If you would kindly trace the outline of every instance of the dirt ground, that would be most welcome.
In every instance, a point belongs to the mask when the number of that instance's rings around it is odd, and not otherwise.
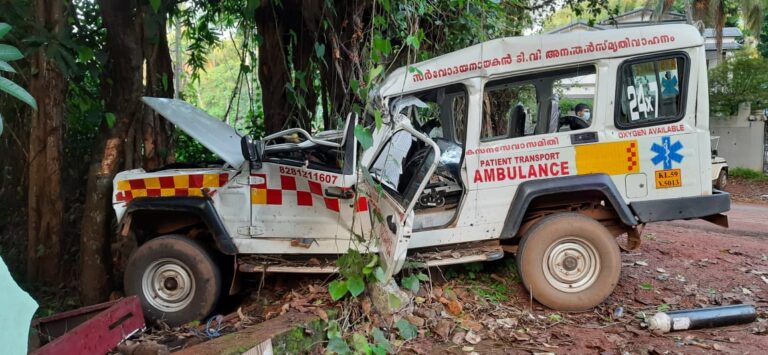
[[[768,204],[768,181],[751,181],[734,177],[730,177],[725,190],[731,194],[734,201],[753,203],[759,203]]]
[[[760,354],[768,347],[768,234],[768,204],[734,203],[728,215],[731,225],[728,230],[699,220],[652,224],[645,229],[641,248],[622,255],[623,268],[618,286],[608,300],[590,312],[578,313],[557,313],[536,303],[517,280],[512,256],[498,262],[429,270],[433,281],[424,283],[413,297],[413,313],[405,318],[417,327],[414,339],[404,341],[397,327],[378,316],[365,296],[333,303],[329,298],[326,285],[333,277],[317,276],[267,277],[259,291],[255,290],[237,302],[242,307],[231,315],[220,330],[223,335],[289,311],[311,313],[326,319],[337,319],[346,333],[370,334],[375,326],[388,334],[392,351],[400,353],[523,353],[583,353],[624,354],[709,353]],[[642,318],[663,310],[696,308],[740,303],[755,305],[759,320],[749,324],[655,335],[645,328]],[[151,331],[142,335],[143,339],[164,343],[177,350],[205,340],[202,325],[167,331]],[[252,280],[252,285],[257,286],[263,280]]]

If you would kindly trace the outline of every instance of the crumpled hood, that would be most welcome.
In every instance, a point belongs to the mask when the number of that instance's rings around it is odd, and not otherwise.
[[[165,98],[143,97],[142,101],[154,110],[225,161],[233,167],[240,167],[244,160],[240,146],[241,135],[237,133],[233,127],[182,100]]]

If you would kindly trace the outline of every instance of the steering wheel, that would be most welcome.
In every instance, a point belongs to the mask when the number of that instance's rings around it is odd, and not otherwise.
[[[562,126],[568,125],[571,130],[576,130],[590,127],[588,122],[577,116],[568,115],[558,118],[558,131]]]

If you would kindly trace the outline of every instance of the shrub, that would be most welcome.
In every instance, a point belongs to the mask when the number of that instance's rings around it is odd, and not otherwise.
[[[741,103],[751,103],[753,108],[758,109],[768,104],[768,60],[742,52],[727,60],[709,71],[710,112],[714,114],[720,114],[728,116],[736,114]]]

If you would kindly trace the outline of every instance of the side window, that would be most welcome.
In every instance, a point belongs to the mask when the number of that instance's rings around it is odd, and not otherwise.
[[[438,139],[463,146],[466,138],[467,106],[467,96],[465,87],[461,84],[455,84],[449,86],[417,93],[397,98],[392,100],[392,108],[409,117],[414,128],[415,128],[434,140]]]
[[[594,65],[585,65],[574,68],[564,69],[492,81],[487,84],[483,97],[483,116],[481,134],[481,140],[488,141],[499,139],[520,137],[588,128],[593,120],[591,114],[596,88],[596,71]]]
[[[673,122],[683,118],[686,92],[687,74],[687,57],[681,55],[671,57],[648,59],[632,61],[622,64],[619,70],[618,112],[616,116],[616,125],[620,128],[628,128]]]
[[[513,84],[515,83],[490,88],[484,93],[483,102],[484,111],[481,134],[481,140],[492,140],[501,138],[516,137],[533,134],[538,118],[538,103],[535,86],[530,83]]]

